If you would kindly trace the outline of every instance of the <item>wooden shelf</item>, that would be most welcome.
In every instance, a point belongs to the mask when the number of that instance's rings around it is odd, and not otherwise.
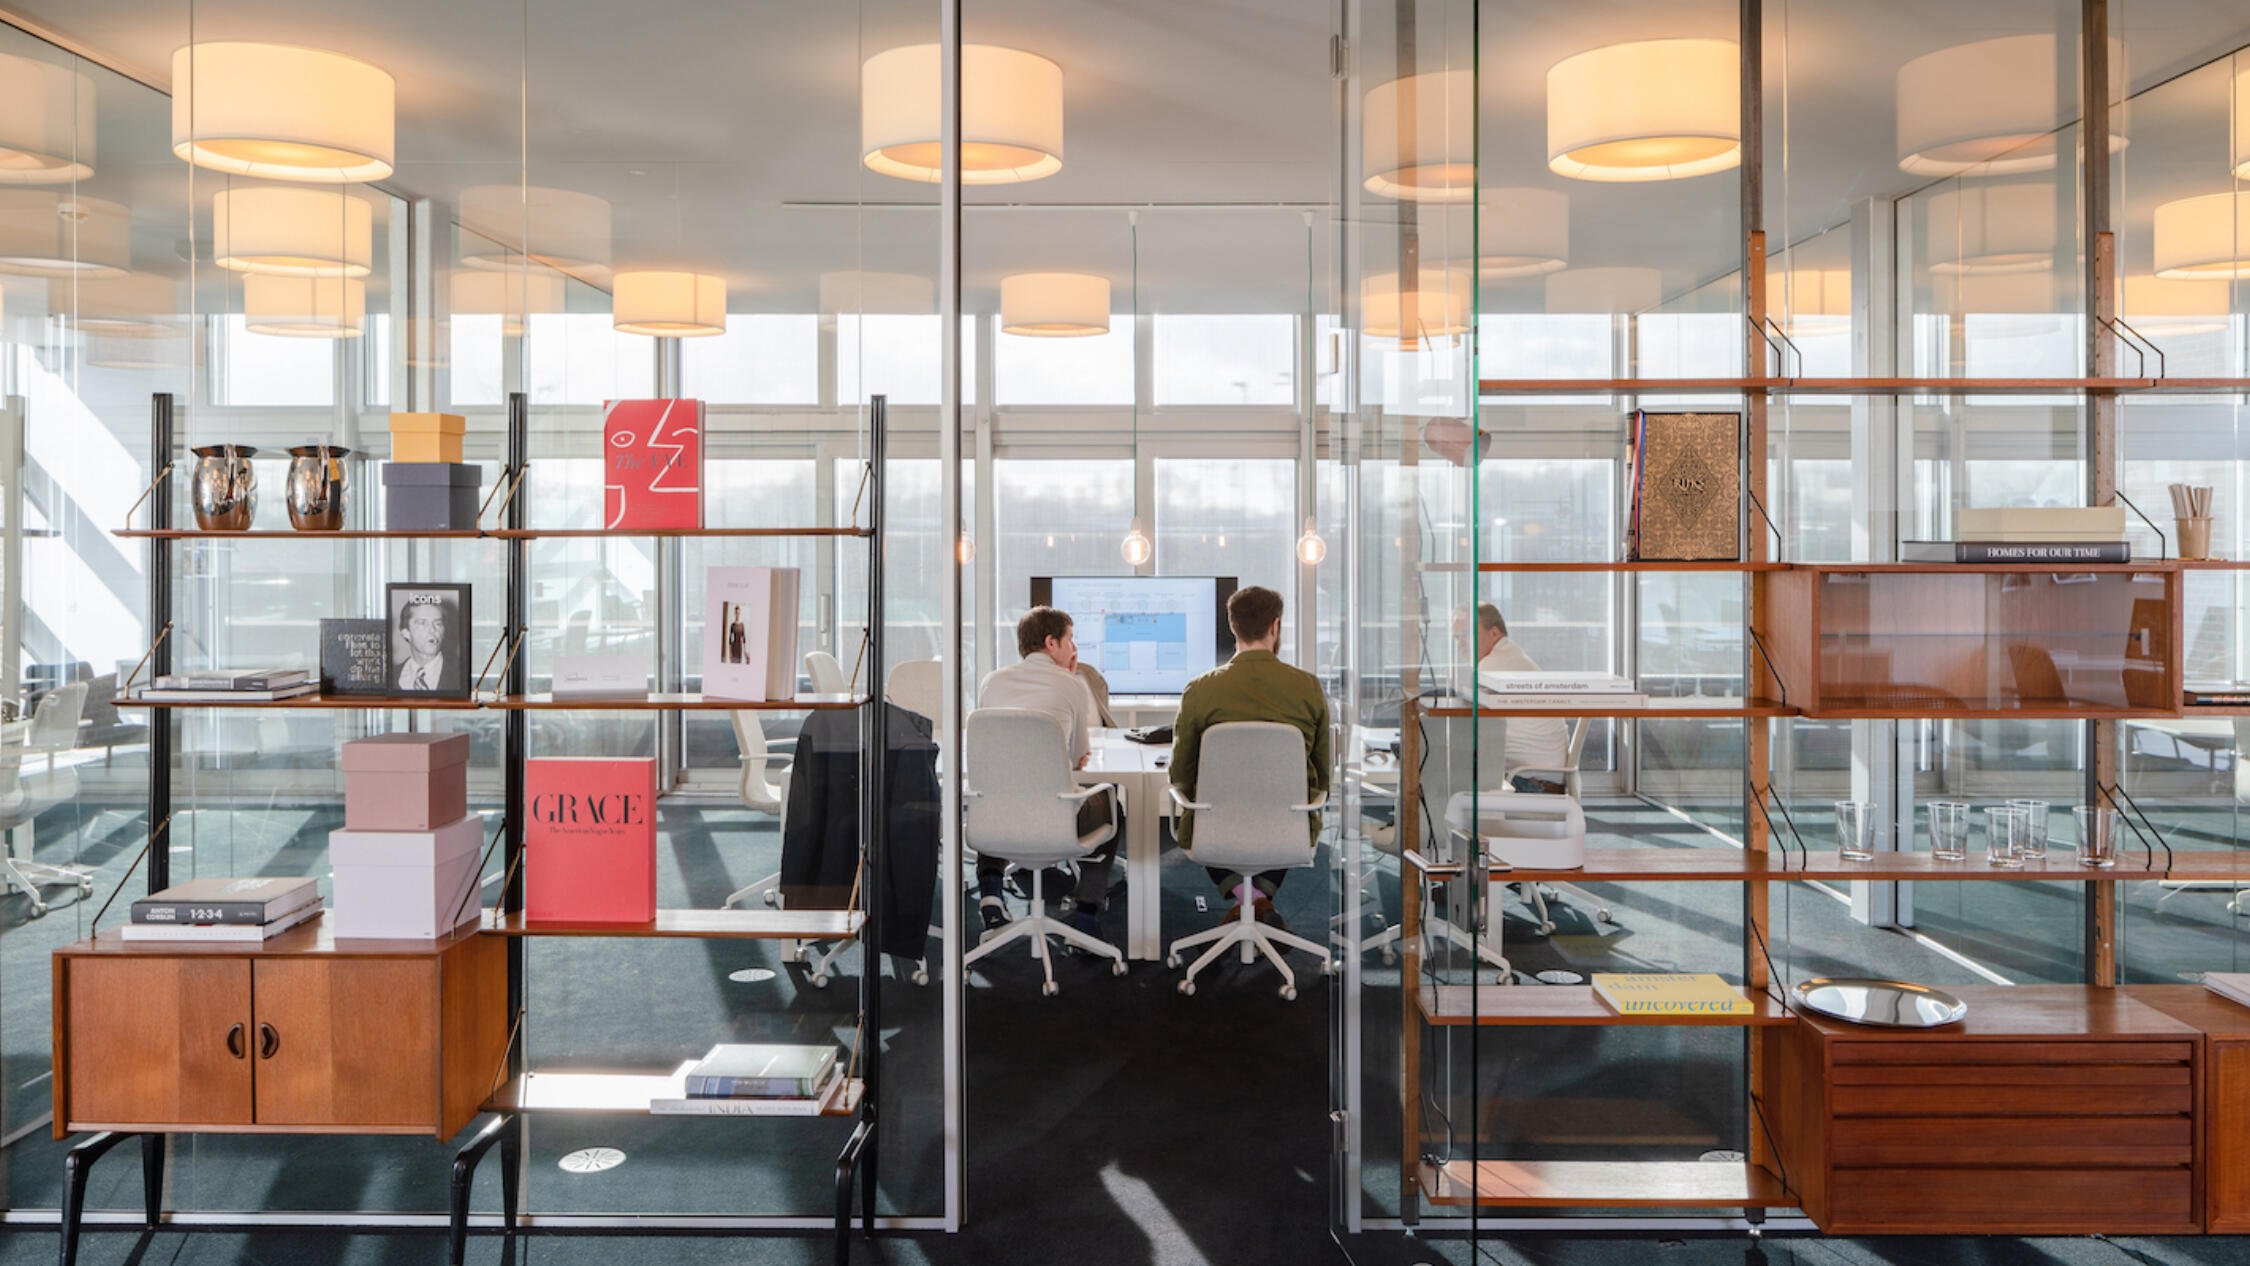
[[[320,709],[345,710],[473,710],[485,705],[473,698],[445,698],[425,696],[327,696],[317,693],[280,700],[195,700],[147,699],[123,696],[113,698],[111,702],[121,708]]]
[[[828,940],[855,936],[865,917],[857,910],[810,909],[804,910],[758,910],[660,909],[652,923],[588,924],[531,923],[519,912],[487,911],[482,927],[486,933],[504,936],[557,936],[580,937]]]
[[[1475,564],[1474,570],[1480,573],[1619,573],[1636,572],[1675,573],[1698,572],[1743,573],[1788,570],[1793,564],[1775,561],[1637,561],[1483,562]],[[1470,563],[1423,563],[1422,571],[1440,573],[1464,573],[1470,570]]]
[[[344,956],[359,958],[423,959],[437,957],[450,947],[477,934],[477,925],[470,921],[446,936],[427,939],[395,939],[335,938],[330,931],[325,914],[261,942],[169,941],[125,940],[120,932],[127,914],[125,910],[113,911],[116,924],[98,929],[95,935],[54,950],[55,955],[68,957],[101,956],[172,958],[185,956],[286,958]]]
[[[527,1072],[505,1082],[483,1103],[481,1111],[506,1113],[543,1112],[661,1115],[670,1120],[787,1120],[814,1116],[841,1117],[857,1114],[865,1083],[856,1077],[839,1084],[818,1112],[747,1114],[650,1114],[651,1100],[686,1098],[684,1081],[692,1060],[670,1073],[582,1072]]]
[[[1760,390],[1775,391],[1786,389],[1791,380],[1786,378],[1703,377],[1699,378],[1661,378],[1479,379],[1478,387],[1479,396],[1563,394],[1737,394]]]
[[[1418,991],[1423,1016],[1431,1024],[1441,1026],[1649,1026],[1748,1027],[1792,1023],[1792,1013],[1768,995],[1750,995],[1754,1009],[1749,1015],[1621,1015],[1601,1000],[1591,986],[1423,984]]]
[[[1478,385],[1479,396],[1574,394],[1607,395],[1749,393],[1828,395],[2039,395],[2112,392],[2142,394],[2250,394],[2250,378],[2055,377],[2035,378],[1787,377],[1708,377],[1700,378],[1480,379]]]
[[[2175,561],[2144,560],[2124,563],[2064,563],[2042,562],[2008,563],[1838,562],[1796,563],[1785,570],[1826,575],[1841,574],[1896,574],[2005,575],[2040,573],[2082,574],[2091,573],[2161,573],[2176,569],[2180,565]]]
[[[351,529],[310,531],[284,530],[210,531],[198,529],[116,529],[111,534],[117,538],[172,540],[260,540],[283,539],[297,540],[378,539],[419,540],[479,539],[487,534],[475,529],[453,530],[407,530]]]
[[[241,531],[211,531],[200,529],[112,529],[111,536],[126,539],[191,540],[360,539],[435,540],[466,539],[513,540],[599,538],[779,538],[783,539],[864,538],[872,534],[867,528],[853,527],[820,528],[721,528],[617,530],[608,529],[490,528],[447,530],[348,529],[328,531],[261,529]]]
[[[820,528],[749,528],[642,529],[624,530],[592,528],[586,529],[535,528],[518,529],[498,528],[483,529],[482,535],[496,539],[661,538],[863,538],[872,535],[867,528],[845,526]]]
[[[1473,709],[1466,701],[1441,702],[1422,710],[1426,716],[1451,718],[1529,716],[1642,718],[1646,719],[1779,717],[1796,715],[1797,709],[1774,700],[1689,697],[1673,699],[1650,699],[1643,705],[1624,706],[1574,702],[1556,705],[1527,705],[1487,704]]]
[[[1978,851],[1962,862],[1940,861],[1927,853],[1878,853],[1873,861],[1845,863],[1834,851],[1754,853],[1730,848],[1640,848],[1589,849],[1582,869],[1558,870],[1494,867],[1488,872],[1491,878],[1528,881],[1613,882],[1890,881],[2127,881],[2158,880],[2227,882],[2238,879],[2250,884],[2250,852],[2175,852],[2169,862],[2160,850],[2152,863],[2137,849],[2111,869],[2082,867],[2073,856],[2056,848],[2043,865],[2017,869],[1993,868]],[[1434,877],[1455,877],[1466,869],[1458,863],[1433,863],[1410,849],[1402,857],[1407,866]]]
[[[446,698],[390,696],[324,696],[317,693],[283,700],[155,700],[118,696],[111,701],[115,706],[141,708],[275,708],[365,710],[463,710],[646,711],[685,710],[708,711],[797,711],[850,710],[868,703],[868,696],[845,694],[799,695],[787,700],[748,701],[685,693],[611,699],[554,698],[551,694],[503,695],[487,693],[475,698]]]
[[[1748,1162],[1634,1161],[1629,1162],[1458,1160],[1438,1165],[1425,1161],[1420,1165],[1423,1197],[1433,1205],[1490,1207],[1795,1208],[1796,1202],[1777,1176],[1762,1167]]]

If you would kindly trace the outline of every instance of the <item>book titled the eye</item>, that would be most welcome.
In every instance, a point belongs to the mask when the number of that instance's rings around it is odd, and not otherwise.
[[[623,531],[694,529],[702,527],[703,408],[700,401],[687,399],[615,400],[607,404],[604,425],[604,523],[608,529]]]
[[[531,923],[578,924],[632,924],[653,922],[655,915],[656,764],[652,758],[534,758],[525,763],[525,919]]]
[[[1620,1015],[1752,1015],[1754,1006],[1742,991],[1712,973],[1594,973],[1591,978],[1594,993]]]

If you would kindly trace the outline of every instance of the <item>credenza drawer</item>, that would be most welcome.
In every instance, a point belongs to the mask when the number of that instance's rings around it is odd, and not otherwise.
[[[2092,1063],[2187,1063],[2195,1056],[2193,1041],[1950,1041],[1934,1052],[1931,1042],[1919,1040],[1901,1041],[1839,1041],[1831,1044],[1832,1062],[1839,1067],[1850,1064],[1929,1064],[1940,1052],[1945,1065],[2004,1064],[2053,1067]]]
[[[1824,1231],[1845,1234],[1898,1230],[1943,1233],[2005,1228],[2021,1232],[2085,1233],[2195,1229],[2199,1224],[2192,1171],[2186,1167],[2155,1169],[2115,1168],[1839,1168],[1830,1173],[1830,1213]]]
[[[2194,1159],[2194,1127],[2190,1116],[2158,1117],[1852,1117],[1835,1119],[1832,1128],[1832,1160],[1839,1167],[2051,1166],[2061,1162],[2073,1167],[2143,1167],[2188,1166]]]

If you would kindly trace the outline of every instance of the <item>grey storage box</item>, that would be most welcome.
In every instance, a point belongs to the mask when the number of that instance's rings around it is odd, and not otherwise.
[[[481,469],[474,464],[387,462],[382,475],[385,498],[385,526],[391,530],[433,531],[474,530],[477,526]]]

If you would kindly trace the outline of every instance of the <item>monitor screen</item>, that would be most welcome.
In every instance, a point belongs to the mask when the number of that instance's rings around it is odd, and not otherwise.
[[[1113,694],[1180,694],[1191,679],[1217,666],[1233,653],[1235,643],[1225,617],[1225,604],[1238,585],[1234,577],[1057,577],[1032,578],[1031,604],[1052,606],[1070,615],[1081,662],[1093,665],[1105,678]]]

